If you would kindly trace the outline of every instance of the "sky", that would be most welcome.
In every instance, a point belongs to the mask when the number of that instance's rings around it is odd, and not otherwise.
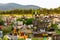
[[[34,5],[44,8],[55,8],[60,6],[60,0],[0,0],[0,3],[5,3],[3,4],[8,3],[15,3],[23,5]]]

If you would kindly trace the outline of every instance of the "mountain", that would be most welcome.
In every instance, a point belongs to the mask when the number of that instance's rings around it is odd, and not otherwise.
[[[8,10],[19,9],[36,9],[40,8],[40,7],[33,5],[22,5],[14,3],[10,3],[4,4],[0,3],[0,10]]]

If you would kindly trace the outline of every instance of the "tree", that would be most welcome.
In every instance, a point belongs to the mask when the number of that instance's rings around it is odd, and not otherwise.
[[[58,29],[57,24],[52,24],[51,27],[55,29]]]
[[[23,21],[23,19],[19,18],[18,17],[16,21]]]
[[[25,23],[27,25],[33,24],[32,23],[34,19],[32,18],[28,18]]]
[[[2,28],[3,34],[3,35],[7,35],[5,34],[12,32],[12,28],[14,27],[8,26],[10,27],[6,27]]]
[[[57,34],[60,34],[60,28],[59,30],[57,24],[52,24],[51,27],[54,28]]]
[[[0,18],[0,25],[4,25],[4,21]]]

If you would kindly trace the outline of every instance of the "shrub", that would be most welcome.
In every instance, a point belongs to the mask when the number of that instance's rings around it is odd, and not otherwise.
[[[32,23],[34,19],[32,18],[28,18],[25,23],[27,25],[33,24]]]
[[[1,18],[0,21],[0,25],[4,25],[4,22]]]
[[[4,35],[11,32],[12,31],[12,27],[4,27],[3,29],[2,27],[3,35]]]
[[[23,21],[23,19],[19,18],[18,17],[16,21]]]

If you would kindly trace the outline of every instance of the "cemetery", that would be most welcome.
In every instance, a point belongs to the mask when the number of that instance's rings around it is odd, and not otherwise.
[[[10,15],[10,16],[1,16],[1,18],[0,18],[0,38],[1,38],[1,40],[59,40],[60,39],[60,36],[59,36],[60,35],[58,30],[59,30],[57,26],[59,26],[57,21],[57,24],[55,23],[56,21],[51,20],[52,18],[49,18],[51,16],[47,17],[47,16],[42,16],[38,14],[34,14],[34,15],[32,15],[32,18],[28,18],[27,17],[23,15],[23,16],[20,17],[12,16]],[[6,18],[9,17],[9,18]],[[57,37],[59,37],[57,38]],[[54,18],[53,18],[54,19]],[[57,30],[56,29],[57,29]]]

